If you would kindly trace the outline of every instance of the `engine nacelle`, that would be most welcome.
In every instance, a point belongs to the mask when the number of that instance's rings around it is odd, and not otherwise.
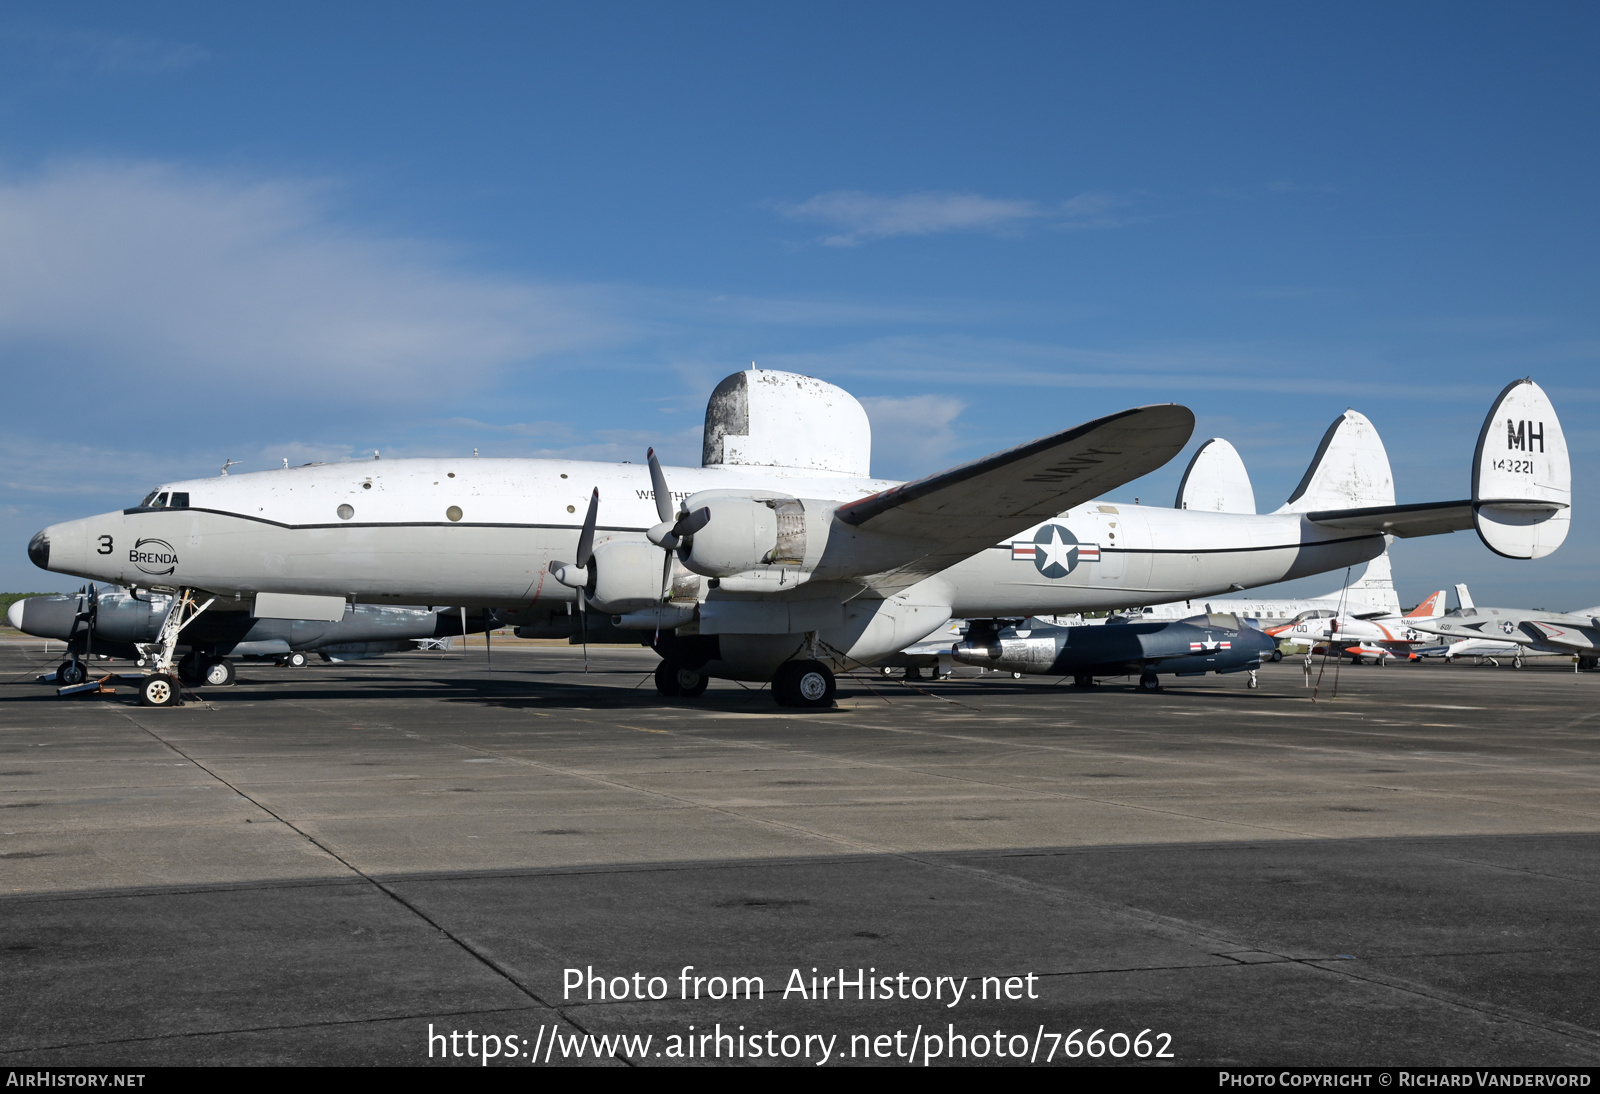
[[[687,546],[678,553],[685,568],[708,577],[724,578],[775,567],[806,572],[815,566],[825,546],[833,503],[803,500],[786,495],[715,490],[696,493],[684,503],[690,513],[704,506],[711,512],[709,522],[695,533]]]
[[[589,568],[588,602],[598,609],[611,614],[620,614],[655,606],[662,598],[663,551],[647,541],[607,541],[596,547]]]

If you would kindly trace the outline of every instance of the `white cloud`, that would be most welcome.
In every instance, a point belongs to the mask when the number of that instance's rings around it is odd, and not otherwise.
[[[28,177],[0,180],[0,352],[68,368],[82,382],[138,383],[248,402],[358,397],[375,402],[424,402],[488,383],[502,368],[556,352],[616,340],[621,326],[605,318],[600,294],[459,271],[440,248],[340,226],[330,210],[329,188],[301,181],[256,181],[190,172],[163,165],[94,162],[66,165]]]
[[[822,193],[797,204],[778,204],[777,209],[787,217],[830,224],[843,230],[823,239],[830,246],[854,246],[868,240],[905,235],[924,235],[960,231],[1009,232],[1030,224],[1058,227],[1105,227],[1115,223],[1108,213],[1124,201],[1108,194],[1084,193],[1054,205],[1023,199],[996,199],[972,193],[925,191],[892,196],[842,190]]]
[[[916,477],[939,470],[950,463],[949,455],[961,444],[953,424],[966,405],[961,399],[947,396],[927,394],[901,397],[865,397],[860,399],[872,425],[873,474],[882,477]]]

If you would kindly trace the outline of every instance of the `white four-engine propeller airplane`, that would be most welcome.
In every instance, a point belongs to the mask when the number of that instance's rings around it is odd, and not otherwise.
[[[1475,527],[1488,547],[1508,557],[1539,558],[1560,546],[1569,522],[1570,470],[1561,426],[1546,395],[1531,380],[1515,381],[1495,401],[1478,439],[1469,499],[1397,506],[1387,456],[1366,418],[1346,413],[1334,422],[1289,504],[1273,514],[1185,510],[1096,502],[1104,494],[1163,465],[1186,446],[1195,420],[1187,407],[1160,404],[1122,411],[915,481],[902,484],[870,477],[870,429],[862,405],[839,387],[795,374],[752,369],[724,379],[708,402],[701,468],[671,468],[552,459],[409,459],[317,465],[163,484],[136,507],[50,526],[32,538],[29,555],[40,567],[95,580],[178,592],[156,664],[164,672],[185,622],[207,608],[333,616],[351,601],[503,607],[551,633],[569,633],[585,611],[604,612],[611,626],[634,630],[664,658],[656,679],[663,694],[697,693],[709,677],[770,681],[782,705],[825,705],[833,697],[833,674],[905,648],[957,617],[1026,616],[1124,607],[1216,594],[1349,566],[1380,554],[1391,536],[1427,535]]]

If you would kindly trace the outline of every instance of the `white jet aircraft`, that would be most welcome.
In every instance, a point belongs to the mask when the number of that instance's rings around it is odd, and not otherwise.
[[[1566,613],[1524,609],[1476,606],[1465,584],[1457,584],[1456,589],[1460,606],[1456,611],[1418,624],[1419,629],[1450,639],[1454,643],[1468,643],[1457,649],[1452,645],[1449,657],[1466,655],[1487,656],[1511,654],[1520,668],[1523,657],[1537,655],[1561,655],[1578,658],[1578,668],[1591,669],[1600,665],[1600,605]],[[1512,650],[1493,648],[1503,644],[1514,646]]]
[[[605,612],[613,625],[636,631],[664,657],[656,681],[663,694],[697,693],[709,677],[771,681],[779,704],[818,707],[832,702],[835,672],[871,662],[931,634],[952,618],[1054,614],[1206,596],[1345,567],[1380,555],[1389,535],[1425,535],[1475,527],[1487,546],[1508,557],[1539,558],[1557,549],[1569,527],[1570,469],[1560,424],[1546,395],[1531,381],[1515,381],[1496,398],[1479,438],[1469,499],[1397,506],[1388,469],[1345,416],[1334,422],[1291,503],[1275,514],[1188,511],[1095,502],[1106,492],[1158,468],[1185,446],[1195,421],[1187,408],[1167,404],[1126,410],[906,484],[871,478],[869,422],[859,402],[834,385],[788,373],[752,369],[724,379],[708,402],[701,468],[671,468],[547,459],[412,459],[317,465],[163,484],[136,507],[50,526],[33,537],[28,554],[41,567],[86,578],[178,592],[142,702],[164,704],[175,691],[160,684],[183,625],[207,607],[230,602],[260,615],[330,616],[350,601],[507,607],[550,628],[569,627],[568,613]]]

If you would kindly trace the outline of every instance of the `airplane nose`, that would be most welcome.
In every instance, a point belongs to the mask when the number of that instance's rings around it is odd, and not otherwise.
[[[8,622],[12,628],[21,631],[23,630],[23,623],[25,600],[19,600],[13,602],[9,607],[7,613]]]
[[[115,579],[112,574],[86,572],[90,527],[93,522],[104,523],[104,517],[64,522],[47,527],[34,535],[28,546],[29,559],[38,567],[56,572],[107,580]]]

